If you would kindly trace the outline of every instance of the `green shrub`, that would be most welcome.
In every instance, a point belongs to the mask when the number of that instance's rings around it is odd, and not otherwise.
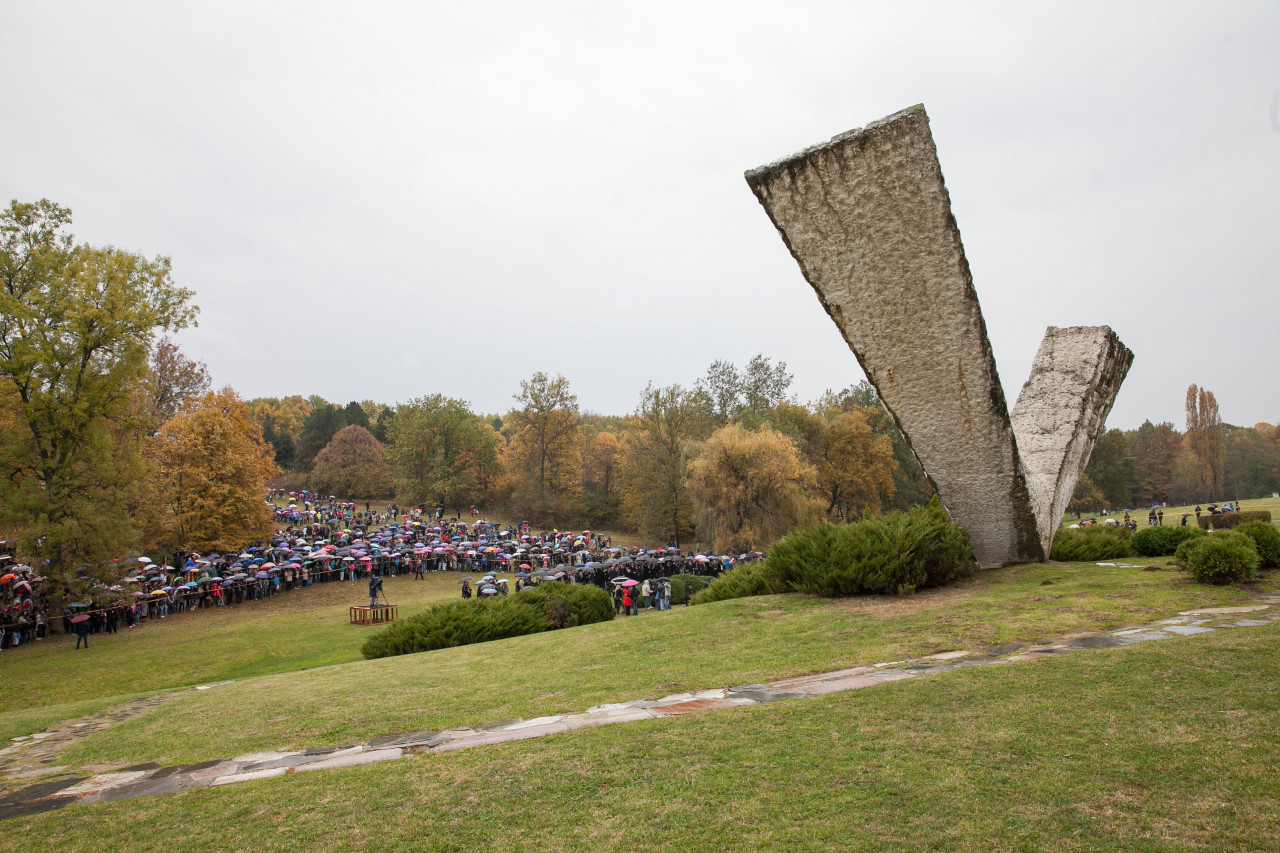
[[[1260,568],[1275,568],[1280,567],[1280,532],[1271,522],[1258,520],[1245,523],[1237,526],[1233,531],[1248,536],[1253,541],[1258,553]]]
[[[689,581],[691,598],[713,582],[713,577],[702,575],[680,574],[670,576],[671,588],[670,602],[673,606],[685,604],[685,581]]]
[[[434,604],[424,612],[397,622],[368,638],[361,648],[362,655],[368,659],[419,652],[489,641],[613,619],[615,614],[609,594],[594,586],[548,582],[509,596],[497,596],[487,599],[455,600]]]
[[[1131,544],[1132,532],[1127,528],[1117,525],[1100,524],[1095,526],[1075,528],[1061,528],[1055,534],[1051,548],[1050,559],[1065,562],[1083,562],[1130,557],[1134,555]]]
[[[1148,526],[1133,534],[1130,541],[1133,551],[1140,556],[1149,557],[1172,556],[1181,543],[1189,539],[1207,535],[1205,531],[1196,528],[1179,526]]]
[[[906,594],[922,589],[942,585],[973,574],[977,570],[967,532],[951,523],[942,507],[935,502],[928,506],[867,519],[851,525],[826,525],[795,531],[777,542],[764,561],[731,570],[692,599],[694,604],[746,596],[796,591],[831,597],[869,593]]]
[[[1219,532],[1188,541],[1178,548],[1178,554],[1194,578],[1201,583],[1225,584],[1252,579],[1255,575],[1259,560],[1258,553],[1252,539],[1243,534],[1234,532]]]
[[[788,591],[770,568],[767,560],[740,565],[722,574],[703,589],[692,596],[691,605],[696,605],[728,599],[781,593]]]
[[[515,601],[527,602],[539,607],[547,614],[553,628],[564,628],[614,619],[615,611],[610,595],[598,587],[586,584],[570,584],[559,582],[543,582],[534,587],[525,589],[512,596]]]
[[[1197,523],[1200,528],[1206,530],[1230,530],[1242,524],[1257,521],[1271,522],[1272,518],[1270,511],[1264,510],[1254,510],[1215,514],[1206,514],[1197,519]]]

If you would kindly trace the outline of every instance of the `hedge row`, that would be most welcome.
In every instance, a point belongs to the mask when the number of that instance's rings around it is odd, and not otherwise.
[[[1119,525],[1102,524],[1094,526],[1074,528],[1063,528],[1056,531],[1051,547],[1050,559],[1065,562],[1088,562],[1107,559],[1134,557],[1134,549],[1131,542],[1132,534],[1129,529]]]
[[[422,613],[404,619],[369,637],[361,648],[362,655],[368,659],[413,653],[507,638],[614,619],[615,612],[610,595],[596,586],[545,582],[535,587],[507,596],[497,596],[487,599],[453,600],[435,604]]]
[[[1255,510],[1203,515],[1196,520],[1200,529],[1206,530],[1230,530],[1242,524],[1259,521],[1270,523],[1273,519],[1269,510]]]
[[[797,591],[830,597],[873,593],[908,594],[916,590],[942,585],[973,574],[977,570],[967,532],[951,523],[936,499],[928,506],[866,519],[851,525],[824,525],[792,532],[774,545],[765,561],[741,566],[726,573],[693,598],[694,604],[740,597]]]

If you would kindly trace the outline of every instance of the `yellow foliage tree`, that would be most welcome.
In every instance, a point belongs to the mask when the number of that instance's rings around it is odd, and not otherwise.
[[[817,490],[826,505],[826,513],[844,518],[859,518],[866,510],[877,514],[882,511],[881,496],[891,499],[895,488],[893,475],[898,466],[894,458],[891,440],[886,435],[875,435],[862,409],[856,408],[849,412],[837,414],[828,422],[820,420],[820,428],[812,432],[809,449],[809,460],[815,465]]]
[[[271,534],[273,517],[264,499],[268,481],[279,473],[270,446],[263,441],[260,426],[250,417],[249,408],[230,387],[204,395],[168,421],[146,447],[145,455],[153,467],[152,486],[145,511],[148,544],[155,548],[193,550],[233,551]]]
[[[730,424],[713,433],[702,445],[698,455],[688,464],[689,486],[696,506],[703,535],[711,537],[717,550],[763,548],[805,521],[810,516],[811,506],[804,494],[815,478],[814,469],[803,462],[793,441],[769,426],[753,432],[738,424]]]

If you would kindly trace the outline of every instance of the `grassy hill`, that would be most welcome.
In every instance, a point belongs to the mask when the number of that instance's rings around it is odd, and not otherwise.
[[[1175,849],[1206,844],[1216,849],[1259,849],[1280,843],[1269,813],[1280,728],[1280,630],[1248,629],[1023,665],[963,671],[836,696],[586,731],[497,747],[113,804],[78,807],[0,825],[0,849],[17,849],[22,838],[97,849],[150,849],[181,842],[182,849],[727,849]],[[59,639],[0,658],[1,729],[13,734],[136,694],[233,679],[212,690],[178,692],[151,713],[84,740],[63,757],[66,763],[204,760],[258,750],[333,745],[385,734],[582,710],[590,705],[770,679],[860,664],[1149,621],[1189,607],[1228,604],[1277,586],[1271,579],[1251,589],[1195,586],[1160,560],[1143,560],[1144,569],[1040,564],[985,572],[962,586],[905,597],[829,601],[789,595],[731,601],[493,643],[377,661],[360,661],[357,648],[369,630],[346,625],[346,604],[360,602],[361,584],[329,584],[238,609],[191,614],[96,640],[87,654]],[[456,575],[389,580],[387,595],[407,612],[457,592]]]

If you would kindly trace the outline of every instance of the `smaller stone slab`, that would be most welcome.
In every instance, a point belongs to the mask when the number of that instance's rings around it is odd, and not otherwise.
[[[501,730],[506,731],[512,731],[545,726],[555,724],[563,721],[563,715],[540,717],[506,726]]]
[[[1270,609],[1270,605],[1235,606],[1204,608],[1185,611],[1181,611],[1179,615],[1186,616],[1199,616],[1228,615],[1255,612],[1262,610]]]
[[[62,796],[29,802],[0,806],[0,820],[35,815],[59,809],[76,802],[78,798],[74,796]]]
[[[1233,623],[1233,627],[1258,627],[1268,625],[1272,623],[1266,620],[1250,619],[1241,619]]]
[[[1021,650],[1027,646],[1026,642],[1011,641],[990,646],[983,648],[982,651],[990,655],[1000,656],[1012,654]]]
[[[107,789],[98,794],[81,800],[82,803],[101,802],[111,802],[149,796],[176,793],[180,790],[179,778],[170,776],[162,779],[148,778],[136,782]]]
[[[534,738],[569,731],[571,727],[563,721],[557,723],[522,729],[488,732],[471,737],[451,741],[433,749],[433,752],[447,752],[481,746],[493,745]]]
[[[63,793],[70,796],[80,796],[97,793],[103,790],[133,782],[147,775],[147,772],[126,772],[101,774],[94,776],[75,785],[65,789]]]
[[[804,688],[803,692],[811,696],[824,695],[854,689],[873,686],[884,683],[885,679],[877,679],[864,676],[852,676],[850,677],[812,684]]]
[[[284,775],[288,768],[278,767],[233,774],[219,777],[213,780],[210,787],[216,787],[243,782],[272,778]]]
[[[689,701],[656,707],[651,710],[655,713],[664,716],[671,716],[682,715],[710,709],[734,707],[735,703],[729,699],[695,699]]]
[[[1162,630],[1184,636],[1192,636],[1202,634],[1211,633],[1215,629],[1189,625],[1169,625]]]
[[[349,753],[306,764],[298,765],[293,769],[297,772],[347,767],[398,759],[403,756],[403,750],[399,748],[384,749]]]
[[[68,778],[38,783],[20,789],[0,797],[0,806],[11,805],[46,798],[84,781],[88,777],[82,776],[76,776]]]
[[[1113,636],[1105,634],[1098,634],[1077,638],[1067,641],[1067,645],[1081,648],[1092,649],[1098,649],[1113,648],[1122,645],[1122,641]]]
[[[1163,631],[1142,631],[1138,632],[1128,632],[1120,638],[1120,645],[1130,645],[1145,642],[1171,639],[1172,635],[1168,634]]]
[[[570,729],[585,728],[653,719],[656,715],[648,709],[616,709],[608,711],[600,711],[574,715],[566,715],[564,722]]]

